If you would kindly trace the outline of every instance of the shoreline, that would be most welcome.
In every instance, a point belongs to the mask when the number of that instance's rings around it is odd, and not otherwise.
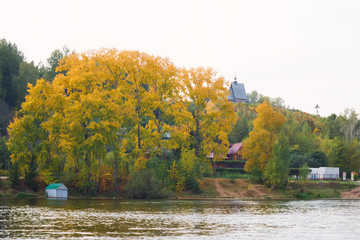
[[[0,196],[0,199],[34,199],[57,200],[94,200],[117,201],[170,201],[168,200],[174,201],[178,200],[185,201],[189,200],[210,201],[301,201],[324,200],[360,200],[360,196],[359,198],[315,198],[306,199],[296,198],[240,198],[218,197],[174,197],[158,199],[133,199],[118,197],[119,198],[105,197],[70,197],[65,199],[55,198],[48,198],[41,196],[22,197],[20,198],[15,195],[11,196]]]
[[[206,178],[200,180],[200,185],[201,193],[181,192],[173,193],[161,200],[208,200],[212,201],[221,200],[229,201],[233,200],[246,201],[261,201],[276,200],[280,201],[291,200],[360,200],[360,184],[352,182],[326,182],[302,181],[290,182],[286,188],[278,190],[269,189],[265,185],[261,184],[253,183],[246,179],[222,179]],[[32,198],[45,199],[45,191],[33,192],[27,191],[23,189],[21,190],[8,189],[7,191],[0,189],[0,198],[14,198],[18,199],[27,198]],[[131,199],[120,196],[102,194],[94,195],[87,195],[79,193],[69,193],[68,200],[84,199],[85,200],[143,200],[141,199]],[[159,200],[161,199],[142,199],[145,200]]]

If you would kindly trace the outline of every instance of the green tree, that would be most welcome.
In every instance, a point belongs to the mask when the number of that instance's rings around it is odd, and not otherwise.
[[[339,167],[344,171],[348,172],[355,171],[359,171],[360,169],[360,144],[358,140],[356,139],[352,139],[354,140],[344,142],[343,157],[343,158]]]
[[[337,120],[340,124],[340,129],[344,139],[348,141],[350,141],[360,136],[360,122],[358,118],[358,114],[356,113],[354,109],[346,109],[343,114],[340,115],[337,119]]]
[[[0,42],[0,99],[6,102],[11,108],[16,106],[16,99],[14,96],[14,91],[12,90],[12,86],[13,78],[18,74],[19,70],[20,63],[24,60],[23,54],[18,50],[16,45],[8,42],[3,38]]]
[[[321,151],[318,150],[318,151],[313,152],[310,159],[309,159],[307,163],[308,163],[309,167],[316,168],[323,167],[327,167],[328,165],[328,159],[325,153]]]
[[[299,170],[299,179],[302,180],[306,180],[308,179],[308,175],[309,175],[311,171],[308,166],[307,163],[306,164],[305,162]]]
[[[285,108],[285,102],[282,98],[278,97],[270,99],[270,102],[272,106],[281,108]]]
[[[23,62],[24,58],[22,53],[18,50],[16,45],[6,41],[5,39],[1,39],[0,42],[0,131],[2,136],[7,134],[6,130],[7,126],[10,121],[12,117],[12,112],[17,103],[17,99],[16,92],[13,88],[13,83],[19,71],[19,65]]]
[[[242,116],[242,117],[238,119],[236,123],[233,127],[232,130],[229,135],[229,139],[230,143],[236,143],[241,142],[246,138],[248,137],[249,133],[249,129],[246,117]]]
[[[45,78],[45,79],[49,81],[53,81],[57,73],[56,70],[59,65],[59,61],[70,54],[70,49],[66,46],[65,46],[61,49],[56,49],[52,52],[50,57],[47,60],[49,67],[45,68],[45,74],[44,72]]]
[[[334,167],[339,166],[340,161],[342,157],[341,156],[343,147],[342,144],[341,140],[337,137],[330,139],[327,137],[326,137],[321,140],[320,147],[321,151],[325,153],[328,159],[328,164],[330,167]]]
[[[33,156],[29,163],[29,165],[25,172],[25,184],[33,190],[36,191],[38,188],[38,178],[37,180],[38,174],[38,168],[36,160],[34,156]]]
[[[253,91],[252,92],[247,94],[247,97],[250,102],[250,103],[254,104],[258,103],[258,102],[260,98],[259,93],[255,90]]]
[[[35,84],[37,79],[41,78],[41,74],[39,70],[34,64],[34,62],[29,63],[22,61],[19,66],[19,71],[17,75],[13,78],[12,85],[12,94],[14,97],[14,107],[19,108],[20,108],[21,103],[25,101],[25,97],[27,93],[27,87],[29,83],[30,83],[34,85]]]
[[[305,122],[302,127],[301,133],[300,134],[297,140],[300,147],[301,152],[304,153],[310,153],[314,152],[314,148],[316,147],[313,133],[309,124],[307,123],[309,122]]]
[[[1,136],[0,134],[0,169],[4,169],[9,170],[10,154],[10,153],[6,145],[6,142],[7,140],[5,136]]]
[[[9,179],[11,187],[16,189],[17,188],[19,187],[20,183],[20,173],[19,169],[18,162],[13,162],[15,163],[10,163],[10,175]]]
[[[284,135],[280,135],[277,140],[274,144],[273,149],[273,153],[267,164],[265,168],[264,174],[264,178],[265,182],[272,188],[279,188],[283,186],[287,182],[289,171],[289,163],[290,155],[291,151],[286,138]]]
[[[295,150],[294,149],[291,153],[290,162],[290,167],[293,168],[300,168],[303,164],[307,164],[310,159],[311,161],[311,154],[307,153],[303,153],[299,151]]]

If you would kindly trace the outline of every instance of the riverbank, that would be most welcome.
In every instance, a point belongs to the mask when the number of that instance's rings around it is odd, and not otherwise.
[[[269,189],[265,185],[253,183],[247,179],[230,179],[208,178],[200,180],[200,188],[202,192],[201,194],[189,194],[183,193],[178,195],[178,198],[183,199],[206,198],[220,198],[257,200],[264,199],[360,199],[360,183],[356,182],[346,182],[324,181],[297,181],[289,182],[286,188],[277,190]]]
[[[171,199],[238,199],[251,200],[274,199],[360,199],[360,183],[358,182],[313,181],[297,181],[289,182],[286,188],[277,190],[269,189],[265,185],[253,183],[247,179],[232,179],[210,178],[207,178],[200,180],[200,193],[196,194],[189,192],[183,192],[171,194],[168,198]],[[16,190],[7,188],[8,189],[0,188],[0,197],[21,198],[35,197],[38,198],[45,198],[44,190],[33,192],[27,189]],[[111,195],[92,195],[90,196],[77,193],[69,194],[69,198],[84,199],[124,199],[120,196],[115,197]]]

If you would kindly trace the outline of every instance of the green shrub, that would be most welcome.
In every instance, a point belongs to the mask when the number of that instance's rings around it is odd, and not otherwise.
[[[10,161],[10,174],[9,178],[10,184],[12,188],[16,188],[19,187],[20,183],[20,173],[19,169],[18,162],[15,162],[13,165]]]
[[[5,169],[0,169],[0,176],[9,176],[9,171]]]
[[[16,197],[19,198],[33,198],[37,196],[34,194],[23,192],[19,192]]]
[[[34,155],[29,162],[29,167],[27,171],[25,171],[25,184],[34,191],[37,191],[39,186],[38,181],[38,167]]]
[[[140,170],[135,172],[131,174],[130,179],[124,188],[124,197],[132,199],[159,199],[166,198],[169,194],[169,192],[162,182],[157,177],[153,169],[146,169]]]
[[[296,198],[304,200],[308,199],[312,199],[311,195],[309,193],[305,192],[306,193],[297,192],[296,194]]]
[[[249,174],[233,173],[228,173],[230,174],[226,174],[224,177],[224,178],[237,179],[250,179],[251,177],[251,175]]]
[[[252,172],[250,175],[250,181],[253,183],[257,183],[262,184],[264,183],[263,176],[261,172]]]
[[[359,174],[358,173],[354,173],[353,176],[355,181],[358,181],[359,179]]]
[[[301,168],[299,168],[299,180],[307,180],[308,176],[311,172],[311,171],[306,163],[305,162]]]
[[[197,194],[200,193],[200,187],[199,182],[196,178],[195,176],[190,176],[190,177],[186,179],[186,186],[187,190],[193,191],[192,192]]]
[[[7,180],[0,180],[0,189],[7,190],[11,189],[10,188],[10,182]]]

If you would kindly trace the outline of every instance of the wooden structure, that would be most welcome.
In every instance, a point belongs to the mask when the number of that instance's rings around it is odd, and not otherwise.
[[[68,189],[64,184],[60,183],[52,183],[48,185],[45,190],[46,194],[46,198],[59,198],[66,199],[68,196]]]
[[[211,159],[211,162],[213,169],[243,169],[246,161],[242,158],[241,153],[241,151],[243,143],[237,143],[229,145],[229,149],[225,158],[219,161],[213,161],[214,156],[213,152],[208,156],[207,157]]]
[[[243,83],[239,83],[238,84],[237,79],[235,76],[234,82],[231,83],[229,90],[230,95],[228,97],[228,101],[230,101],[234,103],[240,103],[244,102],[248,103],[249,102],[246,94],[245,87]]]

